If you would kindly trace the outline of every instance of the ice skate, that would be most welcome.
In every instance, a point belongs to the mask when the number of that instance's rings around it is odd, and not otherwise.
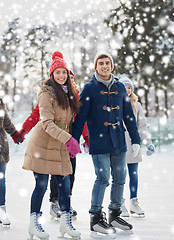
[[[59,201],[54,201],[56,202],[51,202],[50,211],[51,218],[55,220],[60,221],[61,213],[60,208],[58,202]]]
[[[44,231],[40,223],[39,222],[39,217],[41,217],[42,213],[38,213],[34,212],[35,213],[32,213],[30,217],[29,232],[30,238],[27,240],[32,240],[34,236],[38,237],[41,240],[48,240],[49,238],[49,234]]]
[[[121,211],[120,209],[112,210],[110,208],[109,213],[109,222],[110,226],[111,226],[115,228],[120,228],[118,229],[129,231],[128,233],[131,234],[133,233],[131,229],[134,227],[132,225],[128,223],[120,217]]]
[[[0,223],[5,226],[10,226],[11,223],[6,212],[6,206],[5,205],[1,205],[0,208]]]
[[[143,210],[141,209],[139,205],[138,198],[134,198],[130,199],[130,213],[132,214],[136,214],[141,217],[145,217],[145,214]]]
[[[130,215],[126,207],[125,206],[125,199],[123,199],[122,202],[121,209],[122,213],[119,215],[122,217],[129,218]]]
[[[75,210],[71,207],[72,217],[73,220],[76,220],[77,218],[77,211]]]
[[[96,239],[115,239],[116,237],[116,230],[108,224],[106,219],[106,215],[105,213],[100,211],[100,212],[95,213],[91,213],[90,216],[90,222],[91,238]]]
[[[63,212],[60,219],[60,225],[59,229],[61,237],[64,237],[65,234],[67,234],[71,237],[73,238],[71,239],[80,239],[81,233],[76,230],[72,225],[72,212],[70,211],[68,212]]]

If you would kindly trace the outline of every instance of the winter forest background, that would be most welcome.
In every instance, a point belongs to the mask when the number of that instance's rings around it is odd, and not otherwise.
[[[89,81],[93,73],[93,59],[98,50],[105,50],[110,52],[114,58],[115,62],[115,67],[114,74],[120,74],[125,73],[132,79],[135,87],[135,93],[139,96],[139,100],[142,104],[146,115],[150,124],[149,126],[154,141],[165,141],[169,143],[173,142],[174,136],[174,53],[174,0],[99,0],[95,1],[91,0],[78,0],[72,1],[66,0],[52,1],[54,0],[33,1],[25,0],[11,1],[7,0],[0,3],[0,73],[0,95],[6,103],[12,117],[22,123],[37,103],[37,87],[39,82],[48,77],[50,63],[52,53],[57,50],[62,52],[66,61],[75,74],[77,83],[80,91],[85,83]]]

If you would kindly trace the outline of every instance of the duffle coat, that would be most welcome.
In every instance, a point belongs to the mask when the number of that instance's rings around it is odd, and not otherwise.
[[[136,105],[136,112],[135,114],[137,122],[139,133],[142,140],[145,140],[146,144],[152,144],[150,134],[148,131],[147,127],[147,123],[145,115],[144,116],[142,105],[141,106],[140,102],[136,102],[135,107]],[[126,131],[126,140],[128,151],[126,153],[126,162],[129,163],[134,163],[141,162],[142,160],[142,156],[141,149],[139,152],[137,156],[135,157],[133,157],[131,145],[131,140],[128,131]]]
[[[5,104],[4,104],[2,99],[0,99],[0,162],[6,164],[9,160],[9,147],[6,132],[11,135],[13,135],[16,131],[16,129],[11,120],[9,116],[8,111]]]
[[[26,151],[24,160],[23,169],[30,170],[34,172],[44,174],[61,175],[65,176],[72,173],[72,167],[70,161],[69,152],[65,145],[66,142],[72,137],[69,131],[70,124],[72,120],[73,114],[70,107],[67,109],[63,109],[59,106],[56,98],[55,91],[51,86],[45,85],[45,82],[40,85],[41,88],[38,93],[38,103],[39,109],[40,119],[33,131],[30,138]]]
[[[128,130],[132,144],[140,144],[140,138],[135,117],[126,89],[123,84],[119,82],[115,79],[109,91],[107,87],[102,83],[97,80],[93,74],[91,81],[85,85],[80,95],[80,101],[82,105],[80,111],[77,115],[73,124],[73,130],[72,135],[79,141],[85,121],[87,121],[88,130],[89,136],[89,154],[97,154],[116,153],[126,152],[127,148],[125,138],[125,132],[126,130],[122,123],[124,122]]]

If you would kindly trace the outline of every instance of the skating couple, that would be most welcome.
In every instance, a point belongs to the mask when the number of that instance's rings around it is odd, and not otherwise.
[[[106,55],[100,54],[95,57],[95,74],[89,83],[85,85],[80,97],[81,107],[79,113],[76,117],[73,126],[72,135],[69,133],[73,115],[78,111],[78,98],[75,90],[70,83],[69,71],[65,62],[59,52],[52,55],[53,60],[50,69],[50,78],[40,84],[40,89],[38,93],[38,103],[40,116],[40,120],[31,135],[25,156],[23,168],[33,171],[36,183],[31,199],[31,214],[29,230],[31,238],[35,235],[41,239],[48,239],[49,235],[45,232],[39,222],[39,219],[42,213],[40,212],[43,197],[47,188],[49,174],[54,176],[58,184],[58,200],[62,214],[60,221],[59,229],[62,237],[66,233],[72,237],[79,238],[80,234],[72,225],[72,215],[70,207],[70,178],[69,176],[72,172],[69,156],[74,157],[80,152],[78,141],[82,133],[85,122],[87,121],[89,136],[89,150],[92,157],[97,177],[94,185],[90,212],[91,216],[91,231],[115,236],[115,226],[128,231],[132,226],[119,217],[121,212],[121,205],[126,174],[126,164],[125,160],[126,152],[126,146],[124,134],[125,129],[123,125],[123,120],[127,128],[132,139],[133,149],[134,156],[138,153],[140,146],[140,139],[135,118],[131,104],[125,88],[123,84],[116,81],[111,73],[113,69],[113,61],[111,56],[106,53]],[[102,209],[102,205],[105,189],[109,185],[110,167],[113,180],[111,188],[111,201],[109,207],[109,223],[107,223]],[[98,117],[96,119],[96,112]]]
[[[94,61],[95,73],[89,83],[85,85],[80,98],[81,106],[80,111],[73,124],[73,131],[71,136],[70,130],[73,114],[78,111],[78,99],[77,94],[70,81],[69,71],[61,53],[56,51],[51,58],[53,59],[50,69],[50,78],[40,84],[40,89],[38,93],[38,102],[40,117],[40,121],[36,126],[31,136],[26,152],[23,168],[28,170],[32,170],[34,174],[36,185],[31,198],[31,213],[29,231],[31,238],[35,235],[41,239],[48,239],[49,235],[44,231],[38,220],[42,214],[40,210],[44,194],[47,188],[49,174],[53,175],[57,183],[59,195],[58,198],[61,212],[60,231],[62,237],[66,233],[75,238],[79,238],[80,234],[72,225],[72,214],[70,204],[70,176],[72,169],[69,157],[69,153],[72,158],[81,151],[78,144],[85,122],[87,121],[89,133],[89,151],[92,156],[96,175],[97,177],[93,188],[90,213],[91,215],[90,226],[92,233],[97,232],[110,235],[115,237],[115,228],[120,228],[124,230],[129,230],[133,226],[120,218],[121,210],[121,204],[123,197],[123,192],[126,175],[126,163],[125,159],[126,155],[125,129],[123,125],[123,120],[131,138],[133,155],[134,157],[138,154],[140,147],[140,138],[138,132],[135,116],[128,96],[125,88],[122,83],[118,82],[111,73],[114,66],[112,58],[108,53],[103,53],[97,54]],[[109,185],[110,170],[111,168],[112,182],[109,208],[109,225],[106,220],[105,215],[102,211],[102,204],[106,187]],[[14,141],[20,141],[17,135]],[[96,119],[96,112],[98,117]]]

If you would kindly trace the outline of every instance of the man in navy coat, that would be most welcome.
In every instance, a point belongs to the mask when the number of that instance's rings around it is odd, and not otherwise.
[[[119,228],[123,230],[128,230],[132,229],[132,225],[120,218],[123,193],[126,176],[126,164],[125,159],[127,148],[125,140],[125,125],[131,138],[132,144],[132,150],[135,157],[140,149],[140,138],[135,117],[133,111],[130,100],[124,85],[117,80],[111,72],[113,71],[114,65],[111,55],[106,52],[100,52],[95,56],[94,63],[95,72],[91,79],[91,81],[85,85],[81,93],[80,98],[81,106],[73,124],[73,137],[79,141],[85,122],[87,121],[89,136],[89,152],[92,156],[96,177],[92,192],[91,207],[89,211],[91,216],[90,223],[91,234],[93,235],[97,234],[97,232],[105,234],[115,234],[115,228]],[[102,205],[106,188],[109,184],[110,173],[111,171],[112,180],[110,198],[110,203],[108,207],[109,211],[109,224],[107,223],[104,212],[102,212]]]

